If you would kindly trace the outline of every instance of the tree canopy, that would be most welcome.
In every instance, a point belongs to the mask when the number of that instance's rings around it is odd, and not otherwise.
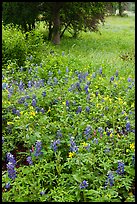
[[[105,13],[112,7],[113,3],[111,2],[3,2],[3,6],[2,15],[3,24],[7,24],[11,23],[20,25],[25,32],[35,28],[35,21],[41,20],[40,15],[46,23],[49,31],[48,35],[48,39],[52,41],[55,44],[59,44],[61,38],[66,30],[72,33],[73,36],[76,37],[80,31],[98,31],[98,26],[100,22],[104,22]]]

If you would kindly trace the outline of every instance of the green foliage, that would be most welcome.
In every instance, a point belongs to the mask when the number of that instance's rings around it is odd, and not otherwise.
[[[119,30],[118,37],[115,33],[114,30],[119,28],[113,23],[116,21],[125,24],[116,17],[114,21],[113,17],[107,19],[107,24],[102,29],[102,35],[94,34],[90,36],[89,33],[82,35],[79,40],[75,40],[75,46],[73,40],[66,38],[58,48],[50,44],[45,47],[45,43],[38,45],[40,31],[36,30],[34,34],[28,32],[29,38],[27,44],[30,50],[31,56],[26,54],[27,58],[24,62],[24,65],[20,66],[12,60],[8,64],[3,64],[2,77],[2,136],[4,140],[2,147],[2,201],[5,202],[135,202],[135,137],[135,85],[134,60],[129,58],[123,59],[118,56],[123,53],[134,50],[133,42],[134,42],[133,29],[127,32],[128,27]],[[7,163],[6,156],[7,152],[11,152],[15,157],[17,164],[15,167],[17,177],[13,180],[9,178],[7,170],[3,165]],[[118,161],[124,162],[124,169],[121,174],[117,174],[118,166]],[[36,141],[41,141],[42,143],[40,156],[36,156],[37,149],[36,145]],[[113,181],[106,183],[110,171],[113,175]],[[30,155],[33,163],[31,166],[26,160]],[[83,181],[87,182],[86,188],[80,188]],[[10,181],[10,187],[6,190],[6,184]],[[110,22],[114,25],[110,28],[107,27]],[[127,123],[130,122],[130,130],[128,130]],[[15,113],[14,109],[18,110],[20,114]],[[78,111],[79,105],[83,110]],[[123,33],[129,33],[126,37]],[[36,41],[33,46],[32,41]],[[90,128],[87,132],[87,127]]]
[[[9,24],[11,25],[3,26],[2,27],[2,58],[3,64],[9,64],[8,62],[9,60],[15,63],[15,62],[20,66],[24,65],[24,63],[26,59],[27,56],[32,54],[33,53],[34,58],[35,56],[35,63],[38,63],[40,60],[36,55],[35,53],[38,47],[39,47],[40,50],[40,47],[43,43],[43,39],[42,34],[37,31],[39,30],[36,30],[26,33],[27,34],[27,38],[26,40],[26,35],[23,33],[22,32],[18,26],[13,26],[13,24]]]

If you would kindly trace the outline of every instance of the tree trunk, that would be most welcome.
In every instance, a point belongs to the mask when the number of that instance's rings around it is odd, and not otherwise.
[[[49,27],[48,40],[50,41],[52,38],[53,29],[52,26],[52,21],[49,22]]]
[[[122,16],[123,11],[122,7],[122,3],[120,1],[119,4],[119,16]]]
[[[53,35],[52,42],[57,45],[60,44],[60,17],[59,10],[55,8],[53,16]]]

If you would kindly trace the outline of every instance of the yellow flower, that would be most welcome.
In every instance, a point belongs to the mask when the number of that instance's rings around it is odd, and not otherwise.
[[[12,122],[7,122],[7,125],[11,125],[15,123]]]
[[[63,105],[65,105],[65,102],[62,102]]]
[[[69,152],[69,158],[71,158],[76,154],[74,152]]]
[[[23,115],[23,111],[21,111],[20,114]]]
[[[133,151],[135,148],[135,146],[133,142],[131,145],[130,143],[130,147]]]
[[[80,144],[84,145],[83,146],[83,147],[87,147],[89,145],[85,142],[84,142]]]
[[[50,106],[47,112],[47,113],[51,111]]]
[[[90,80],[90,77],[87,77],[88,80]]]
[[[111,137],[114,135],[111,133],[110,136]]]
[[[127,154],[129,151],[129,149],[126,149]]]
[[[29,109],[32,110],[34,109],[33,106],[30,106]]]
[[[106,132],[103,132],[103,135],[106,135]]]
[[[30,113],[31,116],[35,116],[37,114],[33,111],[31,112]]]

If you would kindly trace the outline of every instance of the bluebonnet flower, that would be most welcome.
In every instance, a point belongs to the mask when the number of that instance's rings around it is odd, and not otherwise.
[[[117,174],[122,175],[124,172],[124,166],[125,166],[123,162],[119,161],[118,162],[118,169],[116,171]]]
[[[88,91],[88,85],[85,85],[84,89],[86,92],[86,94],[90,93]]]
[[[45,112],[44,108],[43,107],[40,111],[44,114]]]
[[[25,101],[25,97],[21,97],[18,101],[19,104],[23,104]]]
[[[36,99],[36,95],[34,93],[32,96],[32,99]]]
[[[44,97],[46,96],[46,92],[44,90],[42,93],[43,98]]]
[[[77,152],[78,151],[78,147],[77,147],[73,137],[71,137],[70,140],[70,152]]]
[[[98,139],[96,138],[94,138],[92,142],[94,143],[95,141],[97,145],[98,143]]]
[[[80,83],[78,82],[75,84],[77,89],[79,90],[77,91],[81,91],[82,90],[80,86]]]
[[[87,126],[84,132],[84,133],[88,138],[90,136],[91,132],[91,126]]]
[[[32,71],[32,68],[29,68],[28,71],[29,75]]]
[[[103,128],[102,127],[98,127],[98,131],[99,133],[103,133]]]
[[[8,189],[10,188],[10,182],[8,182],[7,184],[6,182],[5,188]]]
[[[68,74],[69,70],[68,67],[66,67],[66,71]]]
[[[131,122],[127,121],[126,126],[126,130],[129,131],[130,129],[130,123]]]
[[[116,69],[116,73],[115,74],[117,78],[118,76],[118,71]]]
[[[62,137],[62,135],[61,130],[57,130],[57,137]]]
[[[32,106],[35,107],[36,105],[36,100],[34,98],[32,101]]]
[[[28,103],[26,102],[24,102],[24,106],[28,107]]]
[[[96,96],[98,96],[98,90],[96,93]]]
[[[92,78],[95,78],[96,76],[95,72],[92,74]]]
[[[37,140],[36,143],[36,151],[35,156],[38,156],[42,154],[41,150],[42,148],[42,142],[39,140]]]
[[[90,99],[90,94],[88,94],[86,100],[89,101]]]
[[[114,77],[113,75],[110,79],[110,82],[114,81]]]
[[[88,187],[88,182],[85,180],[83,181],[82,182],[79,187],[81,188],[79,189],[86,189],[84,188]]]
[[[8,83],[4,83],[6,82],[2,83],[2,89],[7,89],[8,87]]]
[[[13,163],[11,164],[16,165],[16,161],[14,157],[11,153],[7,153],[6,155],[7,159],[7,161]]]
[[[82,110],[81,106],[78,106],[78,108],[76,112],[76,114],[83,112],[82,111]]]
[[[26,99],[30,99],[30,96],[28,95],[26,95]]]
[[[53,147],[54,152],[56,152],[58,147],[57,144],[60,144],[60,139],[56,139],[58,140],[53,141],[51,145],[52,149]]]
[[[102,74],[102,68],[100,68],[99,71],[100,74]]]
[[[109,184],[111,188],[114,184],[114,177],[111,171],[108,171],[107,177],[108,175],[106,182],[105,183],[105,187],[104,187],[105,189],[108,185]]]
[[[58,80],[55,76],[53,79],[55,84],[59,83],[58,82]]]
[[[19,84],[19,90],[22,91],[24,90],[24,85],[22,81],[22,79]]]
[[[16,110],[16,115],[19,116],[20,116],[20,111],[18,110]]]
[[[12,111],[13,114],[16,114],[16,108],[13,108]]]
[[[129,82],[131,82],[131,78],[129,76],[128,81]]]
[[[15,167],[13,163],[9,162],[8,161],[7,167],[9,179],[10,178],[14,180],[16,177],[16,172],[14,168]]]
[[[62,56],[66,55],[65,54],[64,50],[62,53]]]
[[[88,106],[86,106],[86,109],[85,109],[88,114],[90,111],[90,107]]]
[[[110,150],[108,146],[104,151],[106,154],[106,152],[110,152]]]
[[[69,102],[70,101],[66,100],[66,106],[69,106]]]
[[[58,71],[58,74],[61,74],[60,68]]]
[[[53,74],[53,72],[49,71],[48,74],[50,76],[54,75]]]
[[[45,191],[41,191],[40,194],[43,195],[45,194]]]
[[[32,86],[32,82],[30,81],[28,81],[28,88],[31,88]]]
[[[31,156],[28,156],[27,159],[26,159],[29,164],[29,165],[33,165],[32,159]]]

